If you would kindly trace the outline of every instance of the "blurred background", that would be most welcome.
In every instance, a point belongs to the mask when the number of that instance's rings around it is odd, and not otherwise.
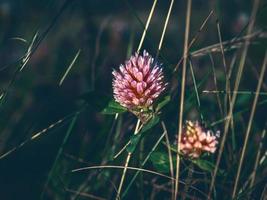
[[[95,171],[86,171],[78,173],[69,173],[73,169],[86,166],[105,164],[128,141],[136,119],[132,114],[123,114],[118,123],[121,123],[121,131],[115,141],[114,116],[102,115],[100,112],[112,97],[112,70],[118,68],[137,48],[153,1],[131,0],[66,0],[0,0],[0,90],[1,94],[0,141],[0,156],[16,147],[14,151],[0,159],[0,199],[96,199],[100,197],[110,199],[115,195],[113,184],[117,185],[121,171],[117,170]],[[220,22],[222,41],[245,35],[253,2],[249,0],[221,1],[193,0],[190,33],[190,40],[192,40],[209,13],[215,10],[190,50],[191,53],[208,46],[219,42],[217,31],[216,20]],[[177,129],[179,97],[179,89],[171,83],[176,79],[179,85],[181,70],[174,74],[172,71],[182,56],[185,24],[186,1],[176,0],[174,5],[162,49],[158,59],[163,65],[167,80],[176,92],[171,104],[166,107],[162,116],[167,122],[170,139],[174,140]],[[211,72],[211,57],[209,52],[192,57],[197,82],[205,81],[200,90],[201,108],[197,108],[196,99],[187,103],[186,118],[198,119],[201,112],[208,124],[221,119],[215,95],[202,93],[203,90],[215,90],[214,77]],[[255,37],[254,45],[250,48],[240,90],[255,91],[266,47],[266,35],[261,37]],[[159,1],[157,5],[142,48],[146,50],[155,57],[170,1]],[[223,161],[226,169],[232,168],[227,162],[237,163],[244,132],[250,112],[245,112],[243,108],[251,108],[254,95],[239,95],[236,109],[243,112],[236,117],[239,122],[235,127],[236,141],[234,156]],[[258,145],[261,132],[266,122],[266,104],[262,103],[258,107],[253,126],[251,150]],[[224,70],[220,50],[212,54],[219,89],[224,91]],[[264,32],[267,24],[267,16],[266,1],[261,3],[253,32]],[[230,66],[234,58],[240,55],[239,48],[226,52],[226,63]],[[127,199],[140,199],[138,182],[129,193]],[[192,79],[188,75],[187,86],[187,96],[194,92]],[[150,180],[154,177],[148,177],[144,194],[148,195],[152,189]],[[169,199],[165,191],[159,191],[158,199]],[[77,58],[64,80],[62,78],[76,55]],[[150,147],[156,138],[152,137],[145,142]],[[261,91],[267,92],[266,77]],[[258,102],[266,101],[266,95],[261,95]],[[219,123],[215,128],[223,130],[223,123]],[[30,138],[42,130],[41,135],[36,138]],[[123,156],[114,162],[121,165]],[[262,168],[262,176],[266,175],[266,168]],[[26,55],[29,50],[31,52],[28,61]],[[161,130],[155,130],[154,136],[159,134]],[[233,178],[234,171],[228,176]],[[220,191],[227,191],[223,187]],[[26,65],[21,69],[26,60]],[[211,75],[204,79],[207,74]]]

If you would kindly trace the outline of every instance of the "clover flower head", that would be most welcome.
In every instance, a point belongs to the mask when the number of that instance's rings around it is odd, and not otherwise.
[[[136,53],[127,60],[124,64],[120,66],[118,71],[116,70],[113,71],[113,91],[115,100],[123,106],[127,108],[131,111],[140,110],[145,110],[149,108],[158,97],[165,89],[167,85],[163,82],[164,77],[161,66],[157,63],[154,60],[145,50],[142,54]]]
[[[194,122],[190,121],[186,121],[186,125],[183,129],[181,139],[180,148],[182,153],[187,156],[194,158],[198,158],[202,153],[206,152],[210,153],[214,153],[216,150],[218,142],[218,131],[216,135],[210,130],[207,130],[201,126],[199,122],[198,121]]]

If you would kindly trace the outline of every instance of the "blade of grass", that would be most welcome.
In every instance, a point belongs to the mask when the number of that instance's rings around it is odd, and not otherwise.
[[[211,53],[209,53],[209,55],[211,63],[213,73],[214,81],[214,85],[216,90],[218,90],[217,79],[216,74],[214,61],[213,57]],[[223,112],[222,105],[219,94],[217,94],[216,97],[218,104],[221,116],[223,116]]]
[[[13,63],[16,63],[21,62],[14,73],[7,87],[3,93],[1,95],[2,98],[0,98],[0,107],[3,106],[4,101],[11,87],[14,83],[17,77],[21,71],[21,69],[23,69],[27,63],[25,65],[25,61],[28,62],[32,56],[36,51],[42,42],[50,31],[54,26],[59,18],[63,12],[73,0],[66,0],[63,4],[60,9],[57,13],[52,19],[48,26],[40,36],[37,41],[33,43],[36,44],[32,46],[30,51]],[[35,38],[34,36],[33,38]],[[28,59],[25,59],[26,58]]]
[[[222,43],[221,29],[220,26],[218,18],[216,21],[218,36],[220,45],[220,48],[222,56],[223,65],[225,76],[225,89],[226,91],[230,91],[231,87],[230,89],[230,79],[227,72],[227,67],[224,51],[224,47]],[[226,115],[228,108],[228,104],[231,100],[231,95],[230,93],[226,95],[224,99],[224,109]]]
[[[165,136],[166,142],[168,153],[170,165],[170,173],[172,178],[174,178],[174,169],[172,156],[171,147],[168,135],[167,129],[165,124],[163,121],[161,122],[164,132],[166,132]],[[172,199],[174,199],[174,196],[175,184],[174,180],[171,180],[171,186],[172,190],[171,191],[172,195]]]
[[[43,190],[40,197],[41,200],[45,198],[44,197],[45,191],[51,180],[53,175],[54,175],[55,169],[57,165],[66,143],[72,131],[77,119],[79,113],[76,113],[73,118],[68,128],[65,136],[59,149],[53,164],[51,170],[49,172],[48,177],[44,185]]]
[[[199,29],[193,38],[188,46],[188,52],[192,46],[198,38],[200,35],[200,34],[208,21],[213,14],[214,12],[212,9],[209,14],[203,22]],[[175,67],[174,72],[178,70],[178,68],[182,62],[184,58],[183,56],[178,62]]]
[[[194,88],[197,100],[199,111],[201,110],[200,109],[201,105],[200,101],[199,94],[197,87],[196,81],[194,73],[193,66],[191,59],[189,59],[189,64],[191,73],[194,86]],[[204,121],[204,119],[202,114],[200,111],[200,115],[201,120]]]
[[[137,51],[138,52],[141,50],[144,39],[146,35],[147,30],[149,25],[154,12],[155,7],[157,3],[157,0],[154,0],[153,4],[151,8],[150,13],[146,22],[146,23],[141,39],[139,43],[139,45]]]
[[[66,77],[74,65],[76,61],[80,54],[81,50],[79,49],[77,53],[76,52],[75,56],[71,62],[69,66],[62,77],[59,83],[59,86],[61,86]]]
[[[179,180],[180,160],[180,155],[179,157],[180,151],[180,145],[182,128],[183,116],[184,99],[185,93],[185,89],[186,69],[187,62],[188,48],[188,42],[189,38],[190,22],[191,10],[192,0],[188,0],[187,3],[186,21],[185,36],[184,46],[183,63],[182,76],[181,95],[180,106],[179,119],[178,126],[179,126],[178,130],[177,149],[177,155],[176,160],[177,158],[176,167],[176,178],[175,185],[174,200],[177,199],[178,192],[179,188]]]
[[[254,116],[257,104],[259,95],[258,94],[261,88],[265,73],[267,62],[267,50],[265,53],[265,57],[263,63],[262,68],[258,82],[256,93],[253,103],[249,119],[247,129],[245,136],[245,139],[241,154],[241,157],[239,162],[238,169],[234,185],[233,193],[232,194],[232,198],[235,198],[239,181],[241,170],[245,154],[249,137]]]
[[[120,199],[120,195],[124,181],[126,174],[129,162],[131,158],[132,153],[129,152],[126,159],[124,167],[123,173],[121,177],[120,183],[118,189],[116,197],[116,200],[119,200]],[[138,131],[140,127],[141,123],[140,119],[138,119],[137,123],[135,128],[134,135],[138,134]]]
[[[254,185],[256,177],[256,174],[258,167],[260,159],[261,152],[263,147],[263,144],[266,133],[266,129],[265,128],[262,132],[261,136],[261,140],[258,148],[256,157],[254,167],[252,172],[252,176],[249,188],[252,189]]]
[[[141,167],[141,168],[145,166],[145,165],[149,159],[151,155],[156,149],[165,135],[166,134],[165,129],[164,131],[160,137],[152,148],[151,150],[146,157],[142,163],[140,167]],[[124,198],[132,185],[139,174],[140,172],[138,171],[133,177],[125,190],[122,196],[122,198]]]
[[[267,32],[260,31],[256,31],[256,32],[248,34],[242,37],[236,37],[230,40],[229,40],[222,42],[222,44],[224,47],[224,52],[228,51],[242,47],[242,44],[247,40],[251,41],[254,40],[267,38]],[[204,56],[212,52],[213,53],[221,52],[221,44],[219,43],[214,44],[209,46],[207,46],[198,50],[196,50],[190,53],[190,54],[193,58],[198,57]]]
[[[73,113],[64,117],[61,119],[50,125],[46,128],[34,134],[30,138],[25,140],[17,146],[11,149],[5,153],[0,156],[0,160],[4,158],[14,152],[18,150],[24,146],[28,143],[34,140],[35,140],[41,136],[45,133],[59,125],[64,122],[71,119],[77,112],[76,112],[74,113]],[[78,111],[78,112],[82,112],[80,111],[82,110]]]
[[[156,60],[158,56],[161,49],[165,34],[166,30],[169,20],[169,19],[172,9],[174,2],[174,0],[171,0],[170,7],[169,5],[168,13],[166,17],[164,26],[161,36],[160,41],[158,47],[157,53],[156,56]]]
[[[266,96],[267,94],[267,92],[261,92],[257,93],[256,91],[227,91],[211,90],[203,90],[202,93],[213,94],[225,94],[229,93],[233,94],[235,93],[239,95],[256,95],[256,94],[260,96]]]
[[[216,165],[213,173],[208,195],[210,200],[210,197],[214,186],[217,173],[222,155],[224,147],[225,142],[228,134],[229,127],[231,120],[234,107],[237,95],[233,93],[233,96],[231,100],[230,105],[229,111],[227,115],[227,119],[225,124],[223,137],[222,138],[220,147],[218,155],[216,162]],[[234,91],[238,91],[239,86],[240,82],[242,76],[246,58],[249,45],[249,40],[248,37],[245,41],[244,47],[242,53],[238,69],[236,80],[234,86]],[[255,18],[258,8],[259,4],[259,0],[255,0],[254,2],[251,16],[250,21],[247,32],[247,36],[251,34],[254,26]]]
[[[219,124],[222,123],[227,120],[227,117],[224,118],[211,123],[210,125],[211,127]],[[247,109],[244,109],[235,113],[233,113],[233,117],[239,114],[243,114],[243,113],[248,111],[249,109],[250,108],[245,108]],[[258,106],[263,105],[267,103],[267,100],[264,100],[260,102],[259,101]]]

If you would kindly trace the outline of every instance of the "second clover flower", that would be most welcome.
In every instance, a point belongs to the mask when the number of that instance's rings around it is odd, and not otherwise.
[[[153,58],[144,50],[143,55],[135,53],[135,55],[130,57],[130,59],[125,62],[125,64],[120,66],[119,71],[114,70],[113,73],[113,84],[112,82],[115,101],[116,101],[134,113],[141,112],[145,110],[149,110],[155,100],[165,89],[167,84],[163,82],[164,77],[161,66],[155,62]]]
[[[182,133],[182,136],[180,145],[182,153],[187,156],[194,158],[198,158],[199,157],[205,152],[210,153],[214,153],[216,150],[218,142],[218,134],[214,135],[212,131],[210,130],[206,130],[202,127],[198,121],[194,122],[190,121],[187,121]]]

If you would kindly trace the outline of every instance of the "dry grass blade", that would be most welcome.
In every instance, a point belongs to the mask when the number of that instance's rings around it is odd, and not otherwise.
[[[259,92],[261,88],[265,73],[267,62],[267,52],[266,50],[265,57],[263,63],[262,69],[260,75],[258,82],[257,88],[256,90],[256,94],[254,99],[250,116],[246,133],[245,138],[244,144],[242,150],[241,157],[239,163],[238,169],[233,190],[232,197],[233,199],[236,195],[236,193],[240,176],[242,166],[246,150],[249,137],[252,124],[256,108],[258,100],[259,94]]]
[[[124,169],[125,167],[125,166],[109,165],[102,165],[100,166],[92,166],[86,167],[75,169],[71,171],[72,173],[76,172],[87,171],[85,170],[96,169],[117,169],[115,168],[120,169]],[[135,170],[144,172],[157,175],[168,179],[172,179],[172,177],[159,173],[155,171],[145,169],[134,167],[128,167],[127,165],[126,169]]]
[[[157,52],[156,58],[157,58],[162,46],[163,41],[165,34],[169,19],[172,9],[174,1],[175,0],[171,0],[171,1],[168,12],[165,22],[162,34],[161,35],[161,36]]]
[[[196,81],[194,73],[193,66],[191,59],[189,59],[189,64],[192,77],[193,81],[194,87],[195,92],[198,105],[199,109],[199,111],[201,106],[199,94]],[[202,113],[200,111],[200,115],[202,122],[204,119]]]
[[[201,32],[212,15],[213,15],[214,11],[212,9],[209,14],[204,21],[196,34],[195,34],[194,38],[193,38],[188,46],[188,51],[191,47],[195,42],[198,38]],[[176,66],[175,67],[174,72],[178,70],[178,68],[183,60],[184,58],[183,56],[178,62]]]
[[[146,35],[147,30],[149,25],[154,12],[155,7],[157,3],[157,0],[154,0],[152,7],[150,11],[149,17],[148,18],[146,22],[145,28],[142,35],[137,51],[138,52],[139,52],[142,46],[144,39]]]
[[[235,94],[250,95],[255,95],[257,94],[261,96],[261,95],[263,96],[267,95],[267,92],[258,92],[258,93],[255,91],[225,91],[221,90],[223,91],[215,90],[203,90],[202,93],[211,94]]]
[[[61,119],[56,122],[52,124],[46,128],[36,133],[30,138],[24,141],[17,146],[11,149],[5,153],[0,156],[0,160],[4,158],[10,154],[21,148],[29,142],[36,139],[48,131],[65,121],[65,118],[63,118]]]
[[[213,73],[214,83],[215,89],[218,90],[218,87],[216,74],[214,61],[213,57],[211,53],[209,53],[210,61],[211,61],[211,65]],[[223,117],[223,112],[222,105],[219,94],[217,94],[216,97],[218,104],[220,112],[220,113]]]
[[[225,142],[228,134],[229,126],[231,121],[233,109],[234,107],[237,94],[233,94],[232,101],[231,99],[229,111],[227,115],[227,119],[225,124],[223,137],[222,138],[220,147],[218,155],[216,162],[216,164],[212,178],[209,190],[209,200],[214,186],[216,177],[220,162],[224,147]],[[248,37],[245,41],[239,65],[236,80],[234,86],[234,91],[238,91],[239,86],[240,82],[242,76],[246,58],[249,44],[250,42]],[[259,4],[259,0],[256,0],[253,5],[253,9],[251,14],[249,26],[248,25],[247,35],[251,35],[254,26],[256,15],[258,8]]]
[[[76,61],[80,54],[81,50],[78,50],[78,51],[72,61],[62,77],[59,83],[59,86],[61,86],[66,77],[74,65]]]
[[[254,185],[255,180],[256,176],[257,169],[259,164],[260,159],[260,155],[263,147],[263,142],[266,134],[266,130],[263,130],[261,137],[261,139],[257,153],[255,161],[255,164],[253,169],[252,176],[250,184],[249,188],[250,187],[251,189]]]
[[[190,26],[190,22],[191,10],[192,0],[188,0],[187,5],[186,23],[185,36],[184,47],[183,62],[182,77],[181,94],[180,107],[178,127],[177,152],[176,172],[176,177],[175,188],[174,199],[177,199],[178,192],[179,186],[179,178],[180,160],[180,155],[179,157],[180,151],[180,145],[182,128],[183,116],[184,99],[185,93],[185,89],[186,69],[187,62],[188,48],[189,34]]]
[[[148,154],[144,160],[141,164],[141,168],[142,166],[143,168],[149,159],[151,155],[156,149],[160,143],[162,141],[163,137],[167,135],[167,131],[165,126],[163,126],[163,132],[162,134],[155,144],[152,148],[150,152]],[[137,177],[139,175],[140,171],[136,172],[136,173],[130,182],[125,190],[125,191],[122,196],[122,198],[124,197]],[[163,124],[165,123],[163,122],[162,122]],[[172,177],[173,179],[173,176]]]
[[[262,39],[267,38],[267,32],[260,31],[256,31],[258,32],[251,33],[239,38],[234,38],[230,40],[222,42],[222,44],[224,47],[224,52],[242,47],[244,42],[248,40],[251,41],[255,41],[259,39]],[[195,57],[205,56],[206,55],[212,52],[212,53],[216,53],[221,52],[221,44],[219,43],[217,43],[192,52],[191,51],[190,56]]]
[[[116,198],[118,200],[120,199],[120,195],[124,181],[126,174],[129,162],[131,158],[132,153],[129,152],[126,159],[124,167],[123,174],[122,174],[120,182],[117,193]],[[141,123],[140,119],[138,119],[137,123],[135,128],[134,135],[138,134]]]
[[[174,199],[175,181],[174,183],[174,169],[173,164],[172,153],[171,151],[169,139],[167,129],[165,123],[162,121],[161,123],[165,133],[166,142],[168,153],[170,165],[170,170],[171,178],[172,176],[173,180],[171,180],[172,195],[172,199]]]
[[[92,166],[86,167],[75,169],[71,171],[72,173],[84,171],[94,169],[122,169],[126,168],[124,166],[110,165],[103,165],[99,166]],[[173,180],[173,178],[169,176],[159,173],[155,171],[145,169],[141,168],[133,167],[127,167],[127,169],[132,170],[144,172],[156,175],[170,180]],[[191,186],[189,187],[197,191],[204,196],[207,197],[206,194],[201,191],[195,187],[193,186]],[[183,181],[179,181],[180,183],[185,184]]]
[[[230,89],[230,77],[228,76],[227,69],[226,61],[224,51],[224,47],[222,43],[221,29],[220,26],[218,19],[216,23],[217,24],[217,28],[218,36],[220,44],[220,48],[222,56],[224,70],[225,76],[225,89],[226,91],[230,91],[231,87]],[[229,93],[228,92],[224,99],[224,107],[225,113],[227,113],[228,107],[228,102],[232,101],[231,100],[231,94]]]

